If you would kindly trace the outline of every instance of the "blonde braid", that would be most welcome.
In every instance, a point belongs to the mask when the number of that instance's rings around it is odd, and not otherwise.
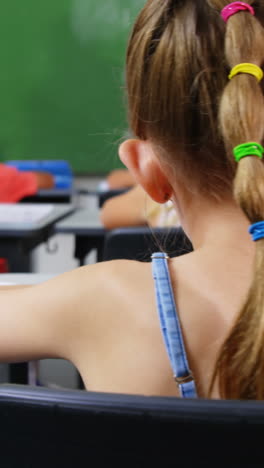
[[[219,381],[220,395],[225,398],[248,399],[264,399],[264,256],[264,239],[257,241],[253,281],[245,303],[234,325],[219,354],[211,387],[217,377]],[[254,76],[242,73],[235,76],[227,85],[223,93],[220,106],[219,117],[221,132],[223,136],[228,156],[233,159],[232,149],[236,146],[248,142],[257,142],[263,144],[264,132],[264,105],[263,90]],[[229,18],[226,27],[225,51],[227,61],[231,69],[241,63],[251,63],[261,67],[264,61],[264,30],[257,16],[253,16],[246,11],[242,11]],[[255,156],[242,158],[237,166],[234,182],[234,197],[252,224],[264,219],[264,168],[263,161]],[[210,5],[220,10],[230,2],[223,0],[207,0]],[[250,6],[254,1],[246,1]]]

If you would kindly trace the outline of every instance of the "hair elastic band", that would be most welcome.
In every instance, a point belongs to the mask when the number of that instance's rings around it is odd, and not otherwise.
[[[252,240],[255,241],[264,238],[264,221],[261,221],[251,225],[248,230],[252,237]]]
[[[250,63],[242,63],[237,65],[231,70],[231,71],[228,77],[230,80],[235,76],[240,73],[245,73],[253,75],[259,82],[261,81],[263,77],[263,73],[262,69],[258,66],[254,64]]]
[[[227,22],[230,17],[231,16],[241,11],[247,11],[253,15],[255,15],[255,12],[252,6],[244,2],[236,1],[238,2],[235,2],[231,3],[223,8],[221,12],[221,15],[224,21]]]
[[[263,158],[264,150],[263,146],[260,144],[256,142],[247,142],[249,143],[244,143],[235,147],[233,150],[233,152],[236,162],[238,162],[243,158],[249,156],[256,156],[260,158],[261,159]]]

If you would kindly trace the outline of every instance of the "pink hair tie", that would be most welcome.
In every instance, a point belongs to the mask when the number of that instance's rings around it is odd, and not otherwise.
[[[249,4],[242,2],[239,1],[231,3],[229,5],[225,6],[221,12],[221,15],[224,21],[227,22],[230,16],[231,16],[241,11],[247,11],[251,13],[253,15],[255,15],[254,9]]]

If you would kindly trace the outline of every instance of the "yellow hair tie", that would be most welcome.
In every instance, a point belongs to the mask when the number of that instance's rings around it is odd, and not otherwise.
[[[233,77],[240,73],[245,73],[250,74],[256,77],[256,79],[260,82],[262,79],[264,74],[263,73],[262,69],[256,65],[251,63],[242,63],[237,65],[232,69],[228,78],[231,80]]]

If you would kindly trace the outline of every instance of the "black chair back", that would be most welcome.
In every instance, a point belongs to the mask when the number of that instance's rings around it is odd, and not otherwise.
[[[101,393],[92,393],[79,390],[59,390],[37,387],[0,385],[0,406],[1,432],[0,445],[1,467],[31,468],[54,467],[72,468],[85,466],[98,467],[180,467],[256,467],[264,467],[264,453],[262,443],[264,428],[264,402],[259,402],[208,400],[185,400],[176,398],[135,396]]]
[[[110,189],[105,191],[99,192],[98,193],[98,205],[101,209],[106,200],[113,197],[124,194],[125,193],[132,188],[130,187],[126,187],[128,188],[114,189]]]
[[[142,261],[150,261],[152,253],[159,251],[165,251],[171,256],[175,257],[190,252],[192,249],[192,244],[185,234],[181,227],[157,228],[150,229],[149,227],[134,227],[130,228],[121,228],[109,231],[105,236],[105,240],[103,258],[105,260],[122,259],[126,259]]]

